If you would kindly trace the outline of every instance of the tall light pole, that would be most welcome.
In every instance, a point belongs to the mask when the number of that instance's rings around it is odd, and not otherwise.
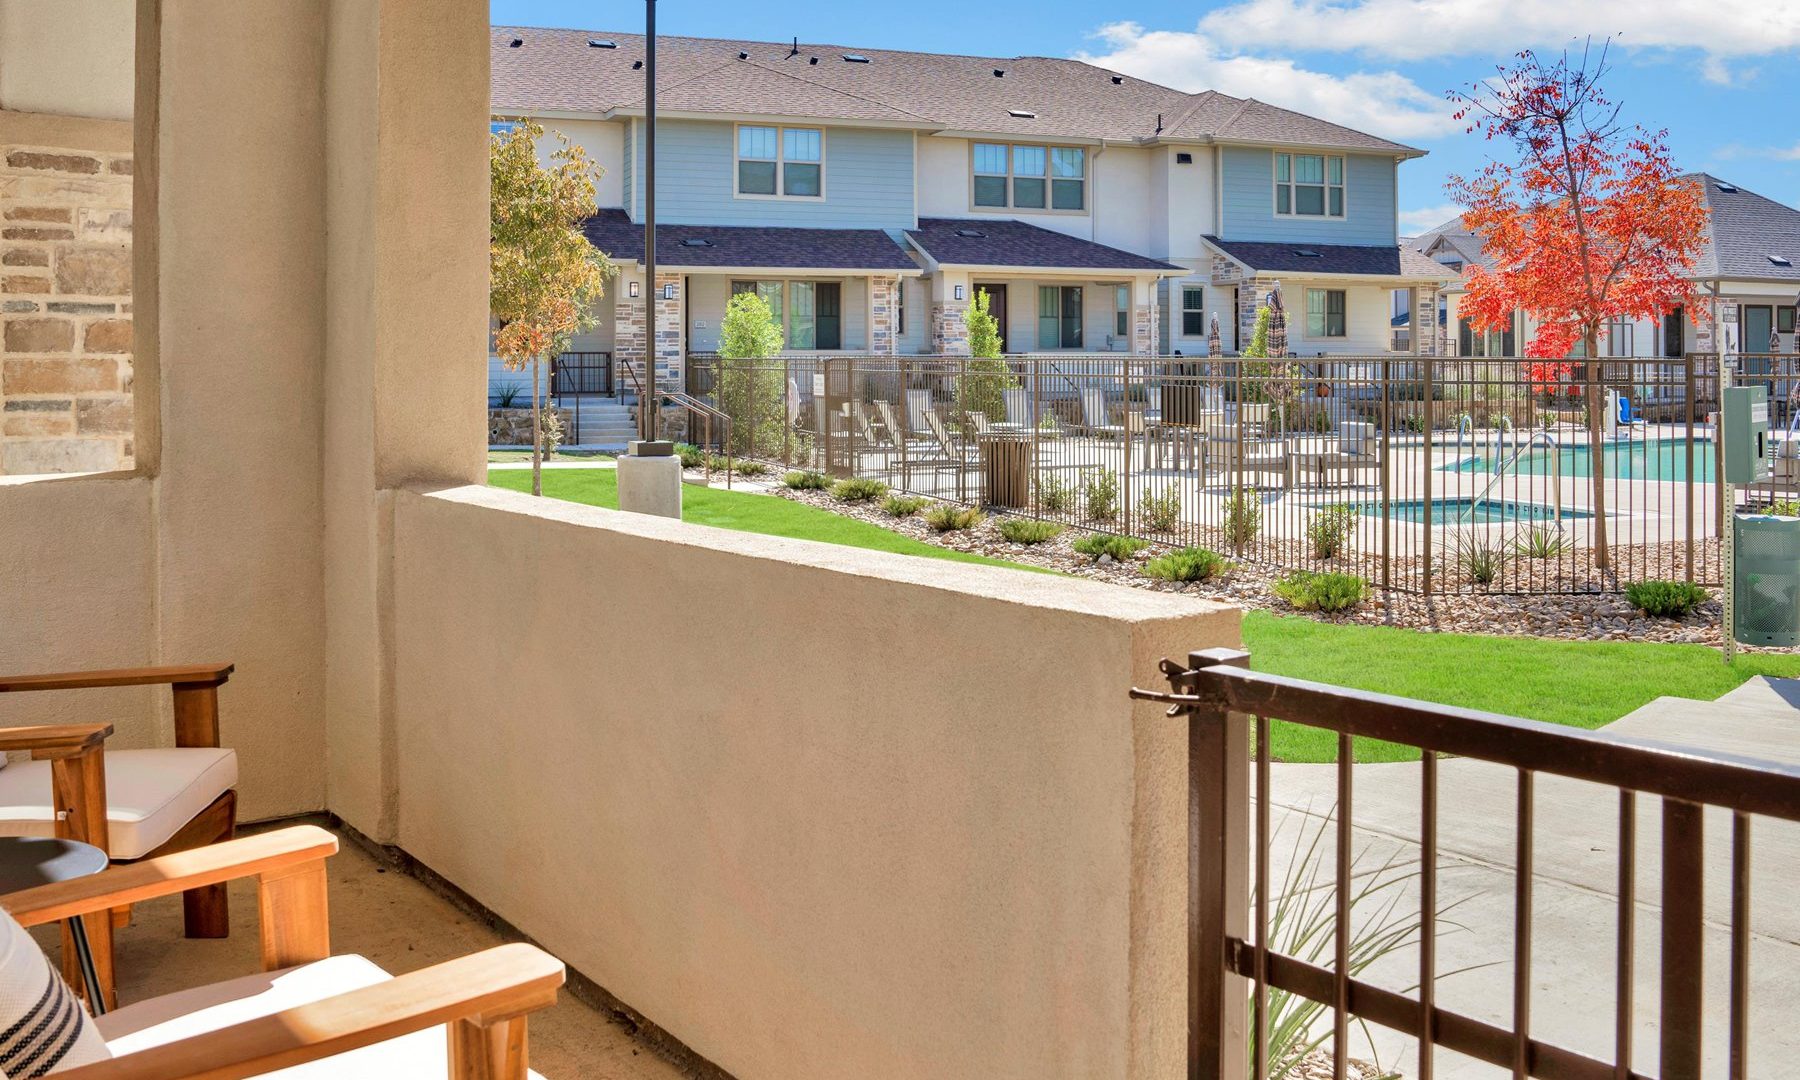
[[[659,410],[656,375],[656,363],[658,300],[656,276],[655,221],[656,191],[656,0],[646,0],[646,56],[645,65],[646,139],[644,169],[645,179],[644,258],[646,281],[646,305],[645,377],[640,410],[640,440],[653,442],[657,434],[653,414]]]

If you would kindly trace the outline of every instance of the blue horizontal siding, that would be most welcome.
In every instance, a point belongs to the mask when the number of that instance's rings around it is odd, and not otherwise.
[[[913,192],[913,142],[911,132],[834,127],[825,129],[825,197],[821,199],[742,199],[735,197],[734,125],[728,122],[669,120],[658,123],[657,216],[662,223],[835,228],[910,228],[915,226]],[[642,175],[634,168],[630,180],[638,194],[634,205],[641,206]],[[642,147],[643,125],[638,127],[638,144]]]
[[[1293,241],[1325,244],[1386,245],[1397,243],[1395,212],[1395,161],[1391,156],[1346,154],[1346,214],[1343,220],[1277,216],[1274,211],[1273,149],[1249,147],[1221,147],[1223,225],[1221,237],[1230,240]]]

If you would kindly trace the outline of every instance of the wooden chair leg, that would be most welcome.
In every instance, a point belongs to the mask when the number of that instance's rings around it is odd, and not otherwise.
[[[103,746],[96,745],[71,754],[60,754],[51,758],[52,794],[58,822],[57,835],[109,850]],[[114,971],[112,916],[110,910],[82,917],[105,1007],[109,1010],[117,1005]],[[73,938],[65,925],[62,931],[62,968],[70,985],[86,988],[75,955]]]
[[[223,882],[187,891],[183,895],[185,935],[189,938],[225,938],[229,936],[229,913],[227,887]],[[219,843],[231,840],[235,835],[236,791],[227,792],[202,814],[201,818],[216,818],[219,827],[205,843]]]
[[[486,1024],[471,1020],[459,1020],[448,1025],[450,1080],[525,1080],[528,1072],[528,1025],[526,1016],[520,1015]]]

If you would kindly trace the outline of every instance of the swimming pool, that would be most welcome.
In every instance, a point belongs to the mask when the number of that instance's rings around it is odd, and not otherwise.
[[[1470,498],[1432,499],[1432,525],[1528,523],[1578,520],[1592,517],[1589,512],[1564,508],[1559,512],[1551,505],[1494,499],[1484,499],[1470,512],[1476,501]],[[1393,500],[1389,505],[1393,520],[1417,523],[1424,522],[1425,500]],[[1380,517],[1382,509],[1381,502],[1356,504],[1357,512],[1363,516]]]
[[[1620,440],[1606,444],[1603,459],[1606,476],[1622,480],[1684,481],[1688,478],[1686,441],[1682,439]],[[1492,473],[1502,463],[1509,474],[1547,476],[1552,474],[1552,450],[1541,443],[1522,452],[1515,464],[1511,459],[1513,448],[1504,449],[1496,462],[1492,446],[1481,448],[1459,461],[1440,467],[1440,471]],[[1561,446],[1555,452],[1562,476],[1573,478],[1592,476],[1592,456],[1587,445]],[[1694,480],[1710,483],[1714,477],[1714,445],[1711,439],[1695,439],[1693,451]]]

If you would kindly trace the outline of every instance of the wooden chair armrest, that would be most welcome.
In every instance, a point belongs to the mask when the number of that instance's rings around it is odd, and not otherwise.
[[[0,905],[27,927],[107,910],[208,885],[251,876],[280,877],[327,858],[338,850],[338,838],[320,827],[301,825],[124,865],[117,865],[88,877],[44,885],[0,896]]]
[[[565,978],[563,963],[531,945],[509,943],[313,1003],[120,1057],[58,1073],[65,1080],[164,1080],[202,1077],[213,1080],[253,1076],[336,1055],[451,1022],[484,1028],[520,1020],[525,1014],[552,1005]],[[465,1039],[452,1037],[452,1054],[469,1051]],[[471,1071],[454,1075],[487,1075]]]
[[[150,667],[58,673],[0,676],[0,693],[9,692],[55,690],[166,684],[223,684],[234,669],[234,664],[214,664]]]
[[[86,723],[81,724],[32,726],[0,728],[0,752],[32,750],[41,752],[39,756],[65,756],[102,744],[115,730],[109,723]]]

